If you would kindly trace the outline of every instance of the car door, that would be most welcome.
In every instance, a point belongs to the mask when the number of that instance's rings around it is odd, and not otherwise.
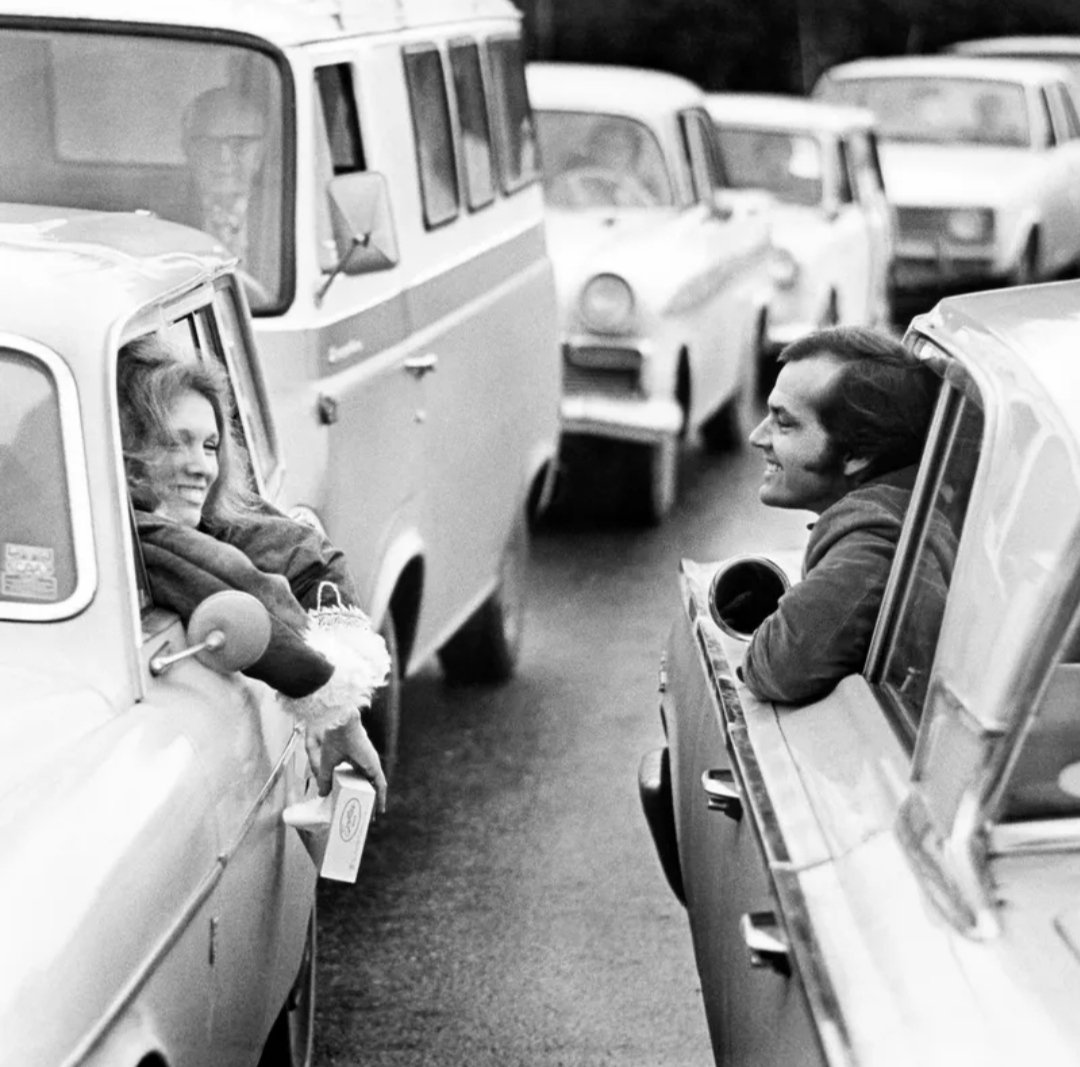
[[[678,139],[682,166],[688,171],[693,199],[681,216],[681,292],[696,294],[689,302],[676,297],[673,303],[683,305],[683,332],[687,342],[691,367],[691,423],[698,424],[734,396],[751,371],[755,306],[754,289],[758,275],[755,265],[764,262],[768,224],[757,195],[724,190],[720,159],[714,143],[715,132],[705,109],[691,108],[678,114]]]
[[[850,141],[843,135],[831,141],[832,164],[830,168],[835,178],[835,214],[831,227],[835,243],[838,284],[836,313],[838,321],[862,323],[868,321],[871,300],[874,245],[867,204],[864,200],[864,190]]]
[[[844,135],[847,146],[845,154],[851,170],[852,183],[856,191],[866,249],[867,274],[865,280],[865,316],[860,321],[883,326],[889,326],[889,278],[894,251],[893,212],[888,202],[879,160],[875,135],[872,131],[858,129]]]
[[[260,1045],[295,976],[314,903],[315,869],[296,832],[281,822],[285,806],[313,793],[302,737],[270,687],[235,674],[222,676],[190,658],[149,681],[149,699],[164,706],[178,701],[172,689],[182,685],[184,698],[196,701],[197,712],[189,708],[187,727],[208,777],[221,844],[219,873],[204,909],[211,969],[211,1036],[215,1064],[246,1064]],[[272,484],[277,467],[276,440],[247,326],[234,285],[219,283],[212,306],[200,306],[175,319],[168,329],[174,344],[188,341],[194,351],[225,369],[236,400],[238,431],[253,462],[252,481],[257,485]]]

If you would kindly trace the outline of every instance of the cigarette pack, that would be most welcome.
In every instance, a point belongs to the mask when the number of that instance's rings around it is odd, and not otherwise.
[[[375,803],[375,787],[344,765],[334,769],[332,790],[329,796],[313,798],[289,806],[283,813],[283,820],[298,831],[321,876],[332,880],[355,882]]]
[[[320,869],[320,876],[333,880],[355,882],[375,804],[375,791],[371,783],[347,767],[338,767],[334,772],[331,796],[332,806],[329,834]]]

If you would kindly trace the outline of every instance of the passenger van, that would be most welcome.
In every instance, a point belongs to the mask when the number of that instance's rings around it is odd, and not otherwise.
[[[126,0],[5,0],[0,3],[0,69],[5,91],[0,117],[0,200],[149,213],[205,229],[239,259],[279,441],[255,441],[255,449],[285,457],[267,489],[326,530],[346,552],[369,610],[394,643],[402,674],[436,654],[454,680],[501,680],[511,673],[518,650],[529,513],[547,502],[558,441],[560,374],[554,281],[545,243],[534,125],[523,73],[520,15],[508,0],[161,0],[137,7]],[[386,714],[384,746],[396,730],[396,703]]]

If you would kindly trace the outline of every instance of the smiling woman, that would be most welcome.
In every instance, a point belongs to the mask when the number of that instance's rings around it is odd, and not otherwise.
[[[235,431],[228,383],[216,365],[204,357],[181,358],[159,338],[151,336],[126,344],[119,357],[118,380],[124,458],[141,550],[154,603],[176,611],[186,621],[204,598],[225,589],[239,589],[258,598],[271,614],[271,640],[265,653],[244,671],[288,697],[287,708],[305,725],[308,751],[321,793],[329,792],[333,768],[344,759],[375,784],[380,811],[385,807],[386,781],[379,757],[360,720],[359,707],[369,705],[375,688],[384,683],[391,664],[384,645],[357,607],[354,583],[342,553],[317,532],[286,517],[248,490],[247,455]],[[342,650],[309,639],[315,628],[308,611],[320,609],[324,588],[332,588],[352,633],[363,632]]]

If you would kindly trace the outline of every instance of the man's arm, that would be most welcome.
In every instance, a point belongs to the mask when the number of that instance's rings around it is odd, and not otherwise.
[[[802,581],[793,586],[780,600],[777,610],[754,631],[741,669],[746,685],[756,697],[784,703],[806,703],[825,696],[842,678],[863,668],[895,549],[895,537],[880,529],[856,529],[836,541]]]

